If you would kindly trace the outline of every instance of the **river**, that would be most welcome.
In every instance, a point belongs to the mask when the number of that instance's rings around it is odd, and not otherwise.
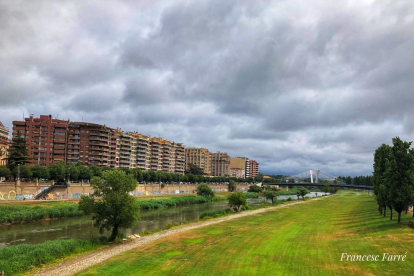
[[[86,239],[95,236],[99,236],[99,230],[94,226],[90,216],[84,216],[82,217],[67,218],[55,220],[44,220],[32,222],[24,224],[17,224],[0,226],[0,247],[19,244],[35,244],[44,242],[49,240],[73,238],[77,238]],[[191,205],[147,211],[141,211],[140,216],[140,220],[130,229],[122,230],[126,235],[137,234],[144,232],[162,228],[169,223],[178,223],[198,220],[200,214],[204,212],[229,208],[227,201],[219,201],[217,202]],[[264,199],[248,199],[248,205],[257,205]],[[297,199],[297,196],[279,196],[278,199],[285,199],[289,198]],[[313,192],[307,197],[315,197],[315,192]],[[317,193],[319,196],[324,193]]]

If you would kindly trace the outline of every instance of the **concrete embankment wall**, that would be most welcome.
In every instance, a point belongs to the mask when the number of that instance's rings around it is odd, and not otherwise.
[[[0,183],[0,200],[8,200],[13,199],[22,200],[23,198],[28,199],[33,199],[35,195],[43,189],[49,187],[52,183],[29,183],[23,182],[17,185],[13,182],[9,183]],[[153,183],[151,184],[139,184],[136,189],[131,193],[135,196],[139,196],[163,194],[190,194],[196,192],[197,184],[164,184],[163,189],[159,183]],[[56,199],[79,198],[81,195],[93,193],[93,188],[89,184],[73,183],[66,188],[62,187],[56,187],[46,196],[50,199]],[[228,185],[224,184],[209,184],[215,192],[224,192],[228,190]],[[247,183],[237,184],[237,190],[247,190],[250,184]]]

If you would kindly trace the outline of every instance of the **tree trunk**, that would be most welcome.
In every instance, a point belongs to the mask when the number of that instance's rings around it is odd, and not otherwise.
[[[119,230],[119,229],[118,225],[117,225],[113,227],[111,235],[109,239],[109,241],[113,241],[117,238]]]
[[[408,205],[405,210],[405,214],[409,213],[408,212]]]
[[[383,210],[383,217],[386,217],[386,207],[384,207]]]
[[[392,220],[393,215],[392,208],[390,208],[390,220]]]
[[[402,222],[401,221],[401,212],[402,211],[398,212],[398,223]]]
[[[413,219],[414,217],[414,204],[413,206],[412,212],[413,214]]]
[[[383,214],[383,210],[382,206],[378,206],[379,213],[382,215]]]

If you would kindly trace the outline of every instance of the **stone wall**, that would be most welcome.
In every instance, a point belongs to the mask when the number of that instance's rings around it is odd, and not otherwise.
[[[10,183],[0,183],[0,200],[17,199],[17,200],[28,199],[33,199],[35,195],[43,189],[45,189],[51,185],[51,183],[22,183],[18,186],[14,182]],[[163,188],[157,183],[153,183],[151,184],[139,184],[136,189],[132,193],[132,195],[137,196],[168,194],[189,194],[196,193],[197,184],[165,184]],[[55,187],[47,197],[49,199],[57,199],[80,198],[81,195],[85,195],[93,193],[93,189],[89,184],[73,183],[66,188],[62,187]],[[228,187],[226,184],[211,184],[212,189],[217,192],[226,192]],[[237,184],[237,190],[247,191],[249,184]]]

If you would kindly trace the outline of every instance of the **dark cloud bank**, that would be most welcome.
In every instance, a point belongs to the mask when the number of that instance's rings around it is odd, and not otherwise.
[[[382,143],[389,143],[397,135],[407,140],[413,140],[414,126],[414,54],[414,3],[410,1],[131,1],[78,1],[6,1],[0,2],[0,96],[1,120],[10,127],[12,120],[21,119],[22,113],[49,114],[73,120],[85,120],[164,137],[187,145],[225,151],[234,156],[247,156],[259,161],[262,171],[269,173],[295,173],[318,168],[330,175],[355,175],[372,173],[372,152]]]

